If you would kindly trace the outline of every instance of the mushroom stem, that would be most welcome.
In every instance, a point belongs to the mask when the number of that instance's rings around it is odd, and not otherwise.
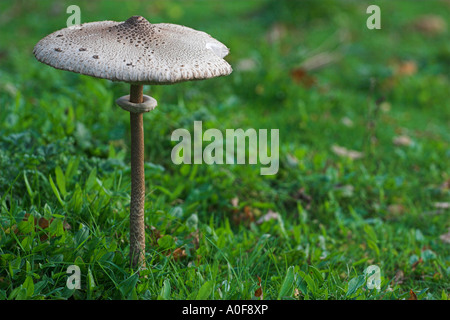
[[[144,217],[145,191],[144,156],[144,143],[143,120],[143,114],[130,112],[131,140],[131,192],[130,215],[130,260],[132,268],[134,268],[145,265],[144,254],[145,256],[145,240]],[[143,103],[143,85],[131,85],[130,92],[130,102],[139,103]]]

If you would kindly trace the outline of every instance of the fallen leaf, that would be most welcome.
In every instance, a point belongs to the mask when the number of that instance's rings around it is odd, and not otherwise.
[[[240,60],[239,60],[236,65],[236,69],[240,71],[251,71],[255,69],[256,69],[257,65],[254,59],[250,58],[245,58]]]
[[[172,258],[176,261],[180,260],[181,259],[186,257],[187,255],[185,249],[180,248],[176,248],[173,252],[172,254]]]
[[[354,160],[362,158],[364,156],[362,152],[347,149],[347,148],[335,145],[332,146],[332,151],[337,155],[342,157],[346,157],[351,159]]]
[[[411,60],[407,61],[402,61],[399,63],[398,64],[395,69],[395,75],[402,76],[411,76],[417,73],[418,68],[416,62]]]
[[[334,187],[335,190],[339,191],[340,195],[343,197],[352,197],[354,192],[354,186],[349,184],[345,185],[341,185],[339,184]]]
[[[387,113],[391,110],[391,104],[389,102],[383,101],[385,102],[380,103],[379,108],[382,112]]]
[[[258,277],[258,288],[255,292],[255,296],[260,298],[260,300],[263,300],[263,293],[261,283],[261,279],[258,275],[257,279]]]
[[[402,284],[404,280],[404,272],[401,270],[397,271],[397,272],[394,277],[394,283],[397,284]]]
[[[241,211],[236,208],[234,208],[232,217],[232,221],[237,225],[243,223],[247,225],[255,220],[255,218],[253,210],[250,206],[244,206],[243,211]]]
[[[409,296],[408,300],[418,300],[416,295],[412,289],[410,289],[410,293],[409,291],[410,297]]]
[[[413,22],[413,27],[417,30],[423,34],[428,35],[437,35],[442,33],[445,32],[447,27],[446,22],[441,16],[437,15],[430,14],[428,15],[424,15],[420,17]]]
[[[392,204],[387,207],[387,210],[391,215],[395,216],[403,214],[405,211],[405,207],[401,204]]]
[[[404,135],[400,135],[393,138],[393,141],[394,145],[401,146],[411,146],[413,143],[412,139],[408,136]]]
[[[157,244],[157,242],[162,236],[160,232],[156,227],[152,226],[150,226],[150,237],[152,241],[153,244]]]
[[[445,210],[429,210],[431,211],[426,211],[422,213],[425,215],[431,215],[431,216],[435,215],[439,215],[445,212],[443,211]]]
[[[439,237],[441,241],[445,243],[450,244],[450,228],[449,228],[448,232],[444,234],[443,234]]]
[[[297,166],[299,162],[297,158],[293,155],[289,153],[286,156],[287,163],[292,167],[296,167]]]
[[[310,72],[308,71],[318,70],[330,64],[337,62],[341,57],[341,56],[335,53],[327,52],[322,52],[307,59],[301,63],[300,67],[304,70]]]
[[[239,204],[239,198],[237,197],[235,197],[231,199],[231,203],[234,208],[238,208]]]
[[[450,207],[450,202],[435,202],[434,205],[435,208],[440,209],[449,209]]]
[[[450,189],[450,179],[449,179],[445,181],[441,184],[440,189],[442,190],[446,189]]]
[[[199,247],[199,245],[200,233],[198,229],[197,230],[189,234],[187,238],[188,238],[192,239],[192,244],[193,244],[195,249],[198,249]]]
[[[286,35],[287,31],[287,30],[286,26],[280,23],[274,23],[269,29],[266,33],[265,36],[266,41],[270,44],[277,42]]]
[[[262,224],[262,223],[267,221],[279,219],[279,213],[277,212],[275,212],[269,209],[267,213],[255,222],[257,223],[255,224]]]
[[[44,229],[48,228],[50,224],[53,219],[52,219],[49,221],[43,217],[39,218],[38,222],[38,226],[43,229]]]
[[[305,192],[305,188],[303,187],[299,189],[294,196],[294,199],[298,199],[301,200],[302,204],[304,204],[305,209],[308,210],[310,209],[312,201],[312,197]]]
[[[36,220],[33,215],[34,221],[33,219],[34,227],[35,232],[38,232],[44,230],[42,229],[47,229],[54,220],[54,217],[49,220],[43,217],[40,217],[36,222]],[[16,225],[14,225],[10,228],[4,231],[8,233],[12,231],[16,234],[18,234],[18,230]],[[63,230],[70,230],[71,228],[70,224],[65,220],[63,220]],[[39,237],[41,242],[45,241],[48,239],[48,235],[44,233],[41,233]],[[30,215],[29,213],[25,213],[23,220],[24,221],[28,221]]]
[[[346,117],[342,117],[344,118],[341,118],[341,122],[344,126],[349,127],[353,127],[354,123],[353,122],[350,118]]]
[[[316,79],[308,73],[308,71],[303,68],[299,67],[299,68],[292,69],[290,73],[291,78],[298,84],[299,84],[307,88],[309,88],[316,84]]]
[[[412,270],[414,271],[416,269],[419,264],[423,262],[423,259],[421,258],[419,258],[419,260],[413,263],[411,267]]]

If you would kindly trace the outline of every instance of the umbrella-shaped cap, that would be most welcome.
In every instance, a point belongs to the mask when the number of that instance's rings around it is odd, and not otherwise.
[[[114,81],[120,81],[137,84],[165,84],[191,80],[198,80],[227,75],[233,71],[231,67],[223,58],[230,52],[225,45],[203,32],[179,25],[162,23],[153,25],[141,16],[134,16],[123,22],[106,21],[87,23],[62,29],[51,34],[40,40],[34,48],[34,54],[37,60],[56,68]]]

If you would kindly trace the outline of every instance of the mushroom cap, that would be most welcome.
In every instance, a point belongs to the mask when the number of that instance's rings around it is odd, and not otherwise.
[[[232,67],[223,59],[229,52],[229,48],[206,33],[183,26],[168,23],[152,24],[140,16],[133,16],[124,22],[104,21],[87,23],[62,29],[51,34],[40,40],[36,45],[33,52],[37,60],[55,68],[74,72],[95,77],[135,84],[169,84],[183,81],[204,79],[227,75],[232,72]]]

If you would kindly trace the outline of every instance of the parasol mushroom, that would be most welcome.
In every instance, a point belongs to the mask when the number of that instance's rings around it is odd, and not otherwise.
[[[145,245],[144,214],[145,192],[143,114],[152,110],[158,105],[155,99],[143,94],[143,86],[147,84],[171,84],[184,81],[205,79],[228,75],[232,72],[231,66],[223,59],[229,52],[227,47],[206,33],[179,25],[163,23],[152,24],[141,16],[133,16],[124,22],[104,21],[87,23],[62,29],[51,34],[40,40],[36,45],[33,52],[37,60],[58,69],[70,71],[99,78],[130,83],[130,95],[119,98],[115,102],[123,109],[130,112],[131,140],[131,192],[130,215],[130,261],[133,268],[145,265]]]

